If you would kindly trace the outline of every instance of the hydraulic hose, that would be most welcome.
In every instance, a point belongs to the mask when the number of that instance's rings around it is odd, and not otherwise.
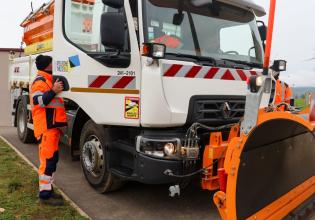
[[[213,163],[206,167],[198,170],[194,172],[188,174],[180,175],[174,174],[172,170],[168,169],[164,171],[164,175],[165,175],[178,178],[186,178],[191,177],[198,174],[203,172],[205,171],[214,165],[219,161],[217,160],[216,159]]]

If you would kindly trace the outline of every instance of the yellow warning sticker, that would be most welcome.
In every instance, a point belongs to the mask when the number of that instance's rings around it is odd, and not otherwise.
[[[138,97],[125,97],[125,110],[124,117],[127,119],[139,119],[139,105],[140,101]]]

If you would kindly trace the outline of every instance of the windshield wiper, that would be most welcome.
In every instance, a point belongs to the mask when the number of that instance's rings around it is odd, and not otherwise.
[[[199,64],[204,65],[208,65],[215,66],[217,62],[217,60],[215,58],[211,57],[200,56],[187,54],[175,53],[171,53],[167,52],[166,55],[171,55],[171,56],[187,58],[192,59]]]
[[[197,56],[201,56],[201,53],[200,44],[198,40],[197,32],[195,26],[192,15],[191,15],[190,11],[187,11],[188,18],[190,25],[190,26],[192,33],[193,41],[196,53]]]
[[[246,65],[250,67],[262,68],[263,66],[262,64],[253,62],[243,61],[239,60],[227,59],[226,60],[225,58],[221,60],[233,62],[239,64]]]

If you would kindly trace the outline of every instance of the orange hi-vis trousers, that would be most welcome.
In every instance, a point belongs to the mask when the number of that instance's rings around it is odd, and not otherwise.
[[[54,129],[49,129],[41,135],[41,141],[39,145],[39,157],[40,161],[39,174],[39,197],[42,199],[49,199],[51,196],[53,188],[52,189],[52,184],[54,180],[53,176],[56,170],[59,158],[58,145],[61,131],[57,128],[52,128]]]

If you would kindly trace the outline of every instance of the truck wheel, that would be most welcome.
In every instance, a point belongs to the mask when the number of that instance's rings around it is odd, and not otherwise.
[[[27,126],[28,117],[27,114],[27,106],[24,105],[22,100],[21,100],[18,105],[17,112],[17,131],[19,139],[24,143],[33,143],[36,141],[33,130],[29,129]]]
[[[104,193],[114,191],[119,189],[123,185],[123,181],[108,171],[107,168],[105,158],[106,160],[106,147],[108,147],[108,137],[109,137],[107,129],[95,124],[91,119],[83,127],[80,139],[80,159],[83,172],[89,184],[99,192]]]

